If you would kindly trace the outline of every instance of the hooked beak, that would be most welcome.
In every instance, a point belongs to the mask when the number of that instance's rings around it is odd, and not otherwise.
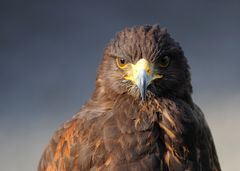
[[[145,70],[143,69],[141,69],[137,75],[136,81],[136,85],[138,86],[142,100],[144,101],[146,98],[146,90],[148,86],[150,83],[151,78],[149,76]]]
[[[162,78],[162,75],[159,74],[154,72],[154,68],[153,64],[149,63],[146,59],[142,58],[134,65],[135,64],[131,64],[131,69],[127,76],[126,75],[125,79],[130,80],[135,84],[136,84],[140,92],[141,97],[144,102],[146,99],[146,92],[147,88],[151,83],[154,80],[160,78]]]

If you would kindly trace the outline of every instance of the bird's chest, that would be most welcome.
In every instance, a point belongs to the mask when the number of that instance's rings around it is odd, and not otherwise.
[[[136,114],[128,113],[124,113],[124,110],[122,113],[111,118],[105,124],[103,131],[103,138],[106,152],[111,156],[111,161],[108,167],[114,166],[113,170],[121,170],[130,168],[134,168],[137,170],[155,170],[160,167],[161,149],[161,144],[160,137],[164,134],[162,134],[159,126],[156,121],[158,116],[153,116],[145,111],[140,112]]]
[[[114,168],[114,170],[121,170],[129,168],[136,168],[136,170],[154,170],[165,169],[169,163],[172,163],[178,167],[179,163],[188,156],[188,148],[182,135],[183,135],[185,129],[183,124],[183,120],[186,119],[185,113],[178,108],[173,102],[169,101],[161,104],[157,102],[154,104],[145,105],[138,108],[131,105],[116,111],[111,119],[107,121],[103,129],[103,137],[106,151],[111,157],[111,163],[115,167],[124,167],[122,168]]]

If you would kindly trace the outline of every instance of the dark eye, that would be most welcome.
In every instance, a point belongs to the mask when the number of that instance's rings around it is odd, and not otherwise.
[[[164,67],[164,68],[168,66],[170,62],[170,57],[168,56],[165,56],[161,57],[159,61],[160,67]]]
[[[126,61],[124,61],[126,60],[121,58],[120,60],[120,64],[123,65],[124,65]]]
[[[123,58],[116,58],[116,61],[117,65],[119,68],[123,68],[127,66],[127,63],[125,59]]]

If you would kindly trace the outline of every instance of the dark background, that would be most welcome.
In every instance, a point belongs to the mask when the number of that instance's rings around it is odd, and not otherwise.
[[[240,135],[239,117],[240,94],[239,90],[240,84],[240,56],[239,52],[240,46],[240,1],[230,1],[204,0],[200,1],[186,0],[172,0],[166,1],[160,0],[110,1],[91,1],[56,1],[44,0],[38,1],[10,0],[6,1],[0,0],[0,7],[0,170],[13,171],[31,171],[36,170],[37,164],[44,148],[47,144],[53,132],[64,120],[69,119],[76,113],[84,102],[89,98],[94,87],[95,77],[105,44],[119,31],[127,26],[159,23],[162,27],[166,27],[175,39],[180,42],[191,65],[192,79],[194,90],[194,100],[204,111],[212,131],[223,170],[238,170]]]

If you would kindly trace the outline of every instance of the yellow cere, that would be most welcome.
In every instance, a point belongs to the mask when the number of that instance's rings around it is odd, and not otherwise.
[[[135,64],[130,64],[131,66],[128,71],[127,76],[124,77],[124,78],[133,82],[133,83],[137,83],[138,76],[143,69],[147,74],[150,80],[148,81],[150,82],[156,79],[161,78],[162,78],[162,75],[161,75],[154,73],[154,68],[153,64],[149,63],[146,59],[143,58],[141,59]]]

